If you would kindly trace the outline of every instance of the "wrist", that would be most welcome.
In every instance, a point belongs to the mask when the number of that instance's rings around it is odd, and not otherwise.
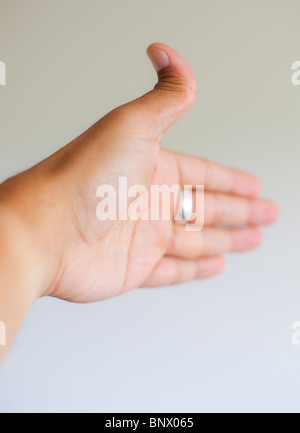
[[[0,210],[1,215],[0,220],[0,269],[2,282],[1,286],[11,291],[22,291],[31,303],[41,295],[45,272],[44,267],[44,261],[43,257],[40,253],[38,247],[23,221],[19,218],[17,214],[10,209],[1,205]]]
[[[38,250],[32,241],[32,239],[21,219],[12,211],[1,203],[0,206],[0,322],[4,324],[6,345],[10,346],[20,326],[22,321],[30,309],[35,300],[41,295],[41,289],[44,283],[44,266],[42,258],[39,257]],[[6,353],[6,347],[0,345],[0,364]]]
[[[20,287],[27,286],[28,295],[33,301],[38,298],[50,294],[53,290],[59,270],[60,256],[62,234],[58,234],[58,226],[56,222],[60,218],[54,218],[55,206],[52,207],[48,200],[46,181],[42,181],[37,184],[33,182],[24,175],[20,175],[15,178],[10,179],[0,186],[0,228],[1,250],[0,257],[2,264],[9,262],[12,266],[11,272],[18,273],[23,282]]]

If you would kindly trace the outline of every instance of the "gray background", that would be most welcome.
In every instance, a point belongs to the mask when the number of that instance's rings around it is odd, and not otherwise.
[[[194,71],[198,85],[198,98],[194,109],[165,136],[164,146],[208,158],[255,173],[263,182],[263,195],[275,200],[281,208],[281,217],[276,225],[264,230],[265,242],[258,251],[228,257],[225,273],[212,279],[171,288],[135,291],[118,299],[91,305],[74,305],[51,299],[40,300],[34,305],[0,374],[0,411],[183,411],[298,411],[300,406],[300,348],[291,344],[291,325],[300,318],[299,253],[299,224],[300,88],[291,85],[291,64],[300,58],[300,2],[296,0],[153,0],[149,1],[133,0],[0,0],[0,59],[7,65],[7,87],[0,87],[0,171],[2,180],[49,155],[83,131],[109,110],[148,91],[155,83],[155,74],[145,54],[146,46],[157,41],[167,43],[184,56]]]

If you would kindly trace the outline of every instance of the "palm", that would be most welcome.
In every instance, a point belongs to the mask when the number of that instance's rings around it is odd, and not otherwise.
[[[72,301],[83,302],[95,301],[108,298],[145,284],[164,255],[173,233],[173,226],[172,221],[120,221],[101,223],[96,220],[94,201],[94,185],[106,183],[110,172],[110,168],[108,163],[106,173],[96,180],[92,179],[89,183],[84,185],[82,190],[81,182],[79,182],[79,197],[84,197],[84,202],[76,203],[76,207],[84,210],[85,214],[76,219],[74,226],[76,234],[70,247],[67,251],[63,263],[59,280],[56,285],[55,296]],[[150,189],[151,184],[159,185],[166,184],[171,185],[179,183],[179,177],[177,165],[171,153],[160,149],[152,159],[152,164],[149,165],[149,158],[144,158],[137,160],[135,172],[141,172],[134,180],[144,185]],[[132,167],[130,166],[124,173],[132,184],[133,179],[131,179]],[[118,142],[122,142],[122,147],[126,147],[126,140],[119,136]],[[112,183],[118,185],[118,175]],[[118,156],[121,160],[125,155],[121,152]],[[158,149],[157,143],[153,143],[154,148]],[[116,161],[114,156],[114,165]]]

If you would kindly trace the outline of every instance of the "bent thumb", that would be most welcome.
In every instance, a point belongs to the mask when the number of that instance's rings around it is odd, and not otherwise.
[[[172,49],[166,45],[158,43],[148,46],[147,53],[158,75],[158,82],[153,90],[129,104],[137,108],[142,117],[143,130],[146,130],[155,139],[165,132],[187,112],[194,105],[196,94],[196,84],[194,76],[188,64]]]

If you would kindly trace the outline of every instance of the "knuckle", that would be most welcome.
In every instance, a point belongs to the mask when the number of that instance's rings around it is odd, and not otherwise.
[[[171,284],[173,285],[177,284],[181,282],[183,277],[182,267],[180,266],[180,262],[178,261],[176,261],[176,264],[174,266],[174,272],[173,272]]]
[[[212,222],[217,225],[218,225],[222,224],[225,220],[226,214],[226,207],[224,201],[224,199],[219,195],[217,195],[214,197]]]

